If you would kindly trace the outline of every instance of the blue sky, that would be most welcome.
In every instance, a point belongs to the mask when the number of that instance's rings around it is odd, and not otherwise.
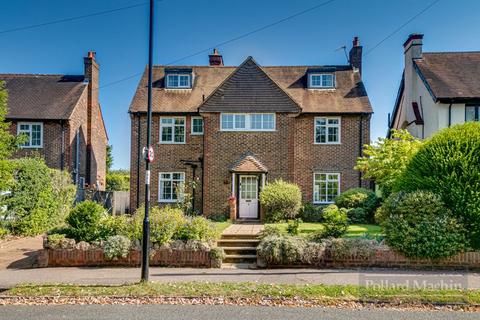
[[[142,3],[147,0],[89,0],[75,1],[53,0],[18,0],[0,2],[0,73],[50,73],[83,74],[83,57],[88,50],[95,50],[101,67],[101,86],[142,72],[147,62],[148,9],[146,5],[105,15],[15,32],[1,33],[5,30]],[[344,45],[350,47],[353,36],[358,35],[365,52],[434,0],[408,0],[396,1],[374,0],[337,0],[332,3],[280,24],[219,48],[227,65],[238,65],[250,54],[262,65],[299,65],[344,64],[346,60],[343,52],[335,50]],[[154,63],[164,64],[230,39],[318,4],[326,0],[304,0],[292,1],[282,0],[164,0],[157,3]],[[387,113],[392,110],[403,66],[402,43],[411,32],[424,33],[424,51],[465,51],[480,50],[478,16],[480,0],[442,0],[364,57],[363,77],[375,113],[371,125],[372,141],[386,132]],[[110,141],[114,147],[114,168],[129,168],[130,122],[127,111],[140,76],[136,77],[101,89],[100,97]],[[179,64],[208,64],[207,52],[185,60]],[[157,161],[161,161],[161,155],[157,155]]]

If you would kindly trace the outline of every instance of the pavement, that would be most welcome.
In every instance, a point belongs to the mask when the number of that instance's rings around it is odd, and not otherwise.
[[[249,235],[254,236],[256,235],[264,229],[264,225],[263,224],[255,223],[247,223],[243,224],[233,224],[226,228],[222,233],[222,235],[230,236],[239,235]]]
[[[266,320],[280,319],[285,320],[297,319],[306,320],[342,320],[346,319],[365,320],[382,320],[386,319],[393,320],[407,319],[412,320],[440,320],[479,319],[479,314],[462,312],[440,311],[419,311],[376,309],[346,309],[334,308],[272,307],[230,306],[214,305],[90,305],[51,305],[47,306],[6,306],[0,307],[0,319],[45,320],[54,320],[67,319],[71,320],[90,319],[102,320],[139,319],[198,320],[253,320],[257,319]]]
[[[43,247],[42,235],[37,237],[28,237],[14,238],[7,240],[0,240],[0,269],[13,268],[17,269],[20,268],[30,268],[36,263],[36,259]]]
[[[370,269],[366,270],[348,269],[268,269],[264,270],[240,269],[233,268],[223,269],[177,268],[150,267],[150,280],[160,282],[181,282],[196,281],[219,282],[254,282],[270,284],[323,284],[332,285],[336,284],[343,285],[351,284],[356,285],[364,285],[368,283],[374,285],[396,284],[412,286],[423,286],[456,285],[460,288],[480,289],[480,274],[469,272],[412,271],[385,269]],[[140,268],[82,268],[70,267],[66,268],[9,269],[0,270],[0,288],[9,288],[22,283],[49,284],[56,283],[94,285],[110,285],[139,282],[140,276]]]

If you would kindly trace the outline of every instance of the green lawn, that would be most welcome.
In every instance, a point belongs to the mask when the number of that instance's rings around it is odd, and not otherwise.
[[[116,286],[86,286],[64,285],[25,285],[16,287],[3,292],[4,295],[28,297],[41,297],[45,296],[66,297],[85,297],[94,296],[127,297],[157,296],[186,297],[260,298],[265,297],[271,299],[298,298],[323,302],[362,301],[371,301],[406,304],[413,303],[453,303],[474,304],[480,303],[480,291],[474,290],[451,290],[413,289],[402,287],[387,288],[377,287],[363,287],[355,285],[334,285],[312,284],[303,285],[281,284],[263,284],[251,282],[235,283],[218,283],[196,282],[172,283],[158,283],[152,282],[148,283]]]
[[[231,221],[229,219],[228,221],[220,222],[214,222],[215,226],[219,233],[222,233],[227,227],[231,225]]]
[[[353,224],[348,227],[347,235],[346,233],[345,237],[349,238],[360,237],[366,234],[373,237],[377,236],[382,234],[381,227],[377,225],[365,224]],[[301,223],[299,228],[300,236],[306,236],[319,230],[323,229],[323,225],[320,223]],[[278,223],[274,224],[265,224],[272,226],[277,225],[282,231],[286,233],[287,227],[287,223]]]

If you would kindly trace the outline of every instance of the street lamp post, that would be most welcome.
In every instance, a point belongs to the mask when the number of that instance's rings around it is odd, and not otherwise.
[[[152,60],[153,56],[153,30],[154,8],[154,0],[150,0],[149,13],[149,36],[148,59],[148,84],[147,107],[147,138],[144,156],[146,165],[145,180],[145,214],[143,222],[142,253],[141,280],[145,282],[149,280],[149,233],[150,225],[149,218],[150,196],[150,164],[153,159],[153,150],[151,147],[151,133],[152,111],[152,74],[153,64]]]

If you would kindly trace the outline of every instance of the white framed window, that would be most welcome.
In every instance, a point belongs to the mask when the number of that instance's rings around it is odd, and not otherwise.
[[[314,173],[313,190],[313,203],[322,204],[333,203],[335,198],[340,194],[340,173],[327,173],[317,172]]]
[[[185,121],[186,123],[185,117],[160,117],[160,143],[165,144],[185,144]]]
[[[465,108],[465,121],[480,121],[480,106],[476,106],[468,105]]]
[[[191,88],[191,75],[189,74],[167,74],[166,79],[166,87],[169,88]]]
[[[33,122],[19,122],[17,126],[17,134],[26,136],[26,141],[19,147],[24,148],[43,148],[43,123]]]
[[[159,196],[158,201],[162,203],[171,203],[178,202],[183,200],[183,194],[181,194],[185,180],[185,173],[181,172],[159,172]]]
[[[315,117],[314,122],[315,120],[314,144],[340,144],[341,140],[341,117]]]
[[[310,73],[309,76],[309,87],[312,88],[334,88],[335,86],[335,78],[333,74],[329,73]]]
[[[221,130],[224,131],[275,131],[276,125],[276,118],[274,113],[221,113]]]
[[[191,120],[191,134],[194,135],[203,135],[204,131],[203,125],[204,126],[203,118],[201,117],[192,117]]]

